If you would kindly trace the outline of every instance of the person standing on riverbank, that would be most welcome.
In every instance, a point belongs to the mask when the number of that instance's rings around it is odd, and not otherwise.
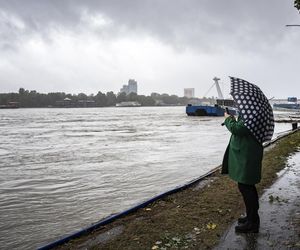
[[[246,209],[246,217],[242,217],[238,219],[238,224],[235,229],[238,233],[257,233],[259,230],[260,221],[258,212],[259,206],[258,196],[255,184],[259,183],[261,178],[261,170],[263,154],[263,147],[253,136],[248,128],[244,125],[243,121],[240,117],[236,120],[232,115],[225,113],[226,118],[224,124],[231,133],[230,142],[225,153],[222,166],[222,174],[229,174],[230,178],[238,183],[238,188],[243,198]]]
[[[238,78],[230,77],[231,83],[231,94],[233,98],[239,114],[237,119],[233,116],[225,112],[225,120],[224,124],[231,133],[231,137],[224,156],[222,166],[222,174],[228,174],[230,178],[238,183],[238,188],[243,198],[246,210],[246,216],[238,219],[238,224],[234,230],[239,233],[255,233],[259,232],[260,220],[258,212],[259,208],[259,203],[257,191],[255,185],[261,181],[261,171],[263,155],[263,142],[271,140],[274,130],[274,120],[272,108],[268,100],[258,86]]]

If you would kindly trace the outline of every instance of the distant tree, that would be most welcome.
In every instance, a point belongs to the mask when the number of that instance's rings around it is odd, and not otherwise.
[[[168,94],[162,94],[161,97],[162,100],[165,104],[174,105],[179,103],[179,99],[178,96],[174,95],[169,96]]]
[[[20,88],[19,90],[19,94],[22,95],[25,93],[25,89],[24,88]]]
[[[105,94],[100,91],[99,91],[95,97],[95,101],[97,106],[103,107],[107,105],[107,98]]]
[[[171,95],[165,94],[151,93],[151,95],[150,97],[156,102],[168,105],[186,105],[188,103],[188,99],[185,97],[179,97],[176,95]]]
[[[107,106],[115,106],[116,102],[117,102],[117,98],[115,94],[111,91],[112,92],[108,92],[106,93],[107,99]]]
[[[88,98],[86,94],[82,93],[79,93],[78,96],[78,100],[87,100],[87,98]]]
[[[159,99],[160,98],[160,94],[153,92],[153,94],[152,92],[150,96],[154,99]]]
[[[119,93],[117,97],[117,101],[118,103],[123,102],[127,100],[126,93],[124,92],[120,92],[122,93]]]
[[[26,92],[24,88],[19,88],[19,103],[20,101],[19,105],[20,107],[24,107],[24,102],[26,98],[26,96],[25,96],[28,92],[28,91]]]
[[[179,104],[180,103],[179,98],[177,95],[172,95],[171,94],[170,99],[171,104]]]
[[[300,14],[300,0],[295,0],[294,3],[295,8],[299,11]]]
[[[72,95],[70,94],[66,94],[65,97],[66,98],[72,99]]]
[[[19,102],[21,107],[33,107],[64,106],[64,99],[67,98],[71,99],[70,105],[74,107],[78,106],[78,100],[95,100],[95,106],[101,107],[108,106],[115,106],[116,102],[133,101],[138,101],[143,106],[154,106],[158,103],[170,105],[185,105],[188,103],[189,99],[185,97],[179,97],[175,95],[152,93],[151,96],[139,95],[135,93],[131,93],[127,96],[126,93],[120,93],[116,96],[112,91],[105,94],[100,91],[95,96],[91,93],[88,97],[85,93],[73,94],[67,94],[63,92],[52,92],[47,94],[39,93],[35,90],[29,91],[21,87],[17,93],[0,93],[0,104],[3,105],[7,104],[9,102]]]
[[[169,104],[169,95],[164,93],[160,95],[160,100],[164,101],[163,102],[163,103],[168,104]]]
[[[189,102],[189,98],[185,97],[181,97],[180,99],[179,97],[179,103],[182,105],[187,105]]]
[[[155,104],[155,100],[150,96],[138,95],[137,97],[137,101],[143,106],[154,106]]]
[[[5,105],[5,94],[0,94],[0,105]]]
[[[63,101],[66,97],[65,93],[61,92],[56,92],[54,93],[48,93],[47,96],[48,101],[47,103],[52,106],[56,105],[56,102],[59,101]],[[69,95],[68,98],[72,99],[72,95]]]
[[[137,101],[137,93],[134,93],[132,92],[128,94],[126,98],[128,102],[129,101]]]
[[[5,105],[9,103],[10,102],[18,102],[19,100],[19,94],[17,93],[2,93],[4,94],[0,94],[0,103],[1,105]]]
[[[21,100],[21,106],[28,107],[38,107],[37,98],[37,91],[35,90],[31,90],[30,93],[27,89],[22,96],[23,98]]]

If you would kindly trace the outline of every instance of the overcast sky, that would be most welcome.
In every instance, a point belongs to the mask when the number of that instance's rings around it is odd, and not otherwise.
[[[148,95],[153,92],[173,94],[183,96],[183,89],[187,87],[195,88],[196,96],[202,97],[213,83],[213,76],[221,78],[221,87],[227,96],[229,89],[229,76],[241,77],[260,86],[268,97],[300,96],[300,27],[285,27],[286,24],[300,24],[300,15],[293,6],[293,0],[254,0],[250,1],[226,0],[83,0],[0,0],[0,92],[17,92],[20,87],[46,93],[56,91],[63,91],[69,93],[92,93],[112,91],[116,92],[133,77],[138,83],[138,93]],[[216,90],[211,90],[207,96],[216,96]]]

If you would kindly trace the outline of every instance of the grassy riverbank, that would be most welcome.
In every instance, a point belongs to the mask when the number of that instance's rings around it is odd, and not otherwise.
[[[147,207],[112,223],[78,239],[74,240],[63,246],[59,249],[72,249],[82,247],[89,249],[187,249],[210,249],[218,243],[220,238],[225,231],[244,211],[243,203],[235,183],[226,176],[220,175],[218,172],[209,178],[190,188],[153,203]],[[275,144],[271,146],[265,151],[263,165],[262,182],[257,186],[260,195],[265,188],[270,186],[276,179],[277,173],[286,166],[288,156],[297,151],[300,146],[300,131],[282,139]]]

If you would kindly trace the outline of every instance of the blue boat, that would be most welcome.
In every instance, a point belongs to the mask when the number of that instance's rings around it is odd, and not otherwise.
[[[220,106],[217,104],[213,106],[211,105],[194,105],[188,104],[186,107],[186,114],[189,116],[224,116],[226,106]],[[236,115],[236,109],[231,107],[227,107],[230,115]]]
[[[186,114],[189,116],[224,116],[225,109],[217,105],[213,106],[207,105],[198,105],[194,106],[190,104],[189,103],[186,107]]]

